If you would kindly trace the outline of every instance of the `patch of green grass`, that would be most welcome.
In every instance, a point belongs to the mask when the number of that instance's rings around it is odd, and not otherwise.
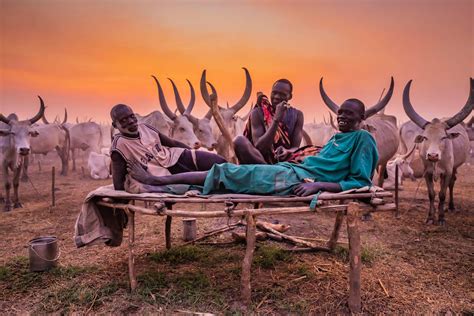
[[[292,255],[288,252],[280,248],[273,246],[266,246],[266,245],[258,248],[255,253],[253,262],[256,266],[260,266],[261,268],[268,269],[275,267],[279,262],[288,262],[292,260]]]
[[[48,293],[41,302],[40,311],[49,313],[56,312],[67,313],[74,310],[75,307],[86,307],[92,310],[93,309],[103,304],[103,302],[107,300],[109,296],[117,292],[120,288],[126,285],[113,282],[98,288],[76,284],[68,285],[59,287],[57,290],[49,291]]]
[[[371,246],[362,246],[361,253],[361,259],[362,263],[369,264],[369,265],[374,263],[381,254],[381,249]],[[343,261],[348,262],[349,260],[349,252],[348,248],[337,245],[335,251],[336,255],[340,257]]]
[[[68,266],[62,267],[64,266],[60,266],[52,269],[47,272],[49,275],[60,278],[65,279],[63,278],[71,279],[76,277],[82,274],[96,271],[98,269],[95,267],[84,267]]]
[[[7,280],[7,279],[9,276],[11,272],[10,271],[7,267],[3,266],[0,266],[0,281],[2,281]]]
[[[189,272],[189,271],[174,277],[173,281],[176,285],[176,286],[185,291],[192,291],[205,289],[211,286],[210,282],[208,278],[205,274],[200,271],[194,272]]]
[[[195,262],[200,260],[207,255],[207,250],[196,246],[185,246],[181,247],[178,247],[150,254],[150,260],[160,263],[168,263],[172,265]]]
[[[313,277],[314,276],[314,272],[307,266],[302,264],[291,268],[297,275],[301,276],[305,276],[309,278]]]

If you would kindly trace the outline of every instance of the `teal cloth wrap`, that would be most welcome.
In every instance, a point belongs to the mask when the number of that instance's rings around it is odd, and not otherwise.
[[[258,164],[254,165],[237,165],[229,163],[214,165],[209,171],[204,184],[203,194],[232,192],[236,193],[270,195],[293,195],[293,187],[298,184],[303,183],[306,177],[318,182],[327,182],[338,183],[343,191],[371,185],[371,181],[378,159],[378,154],[375,141],[371,134],[364,130],[350,132],[335,134],[317,155],[308,157],[300,164],[284,162],[273,165]]]

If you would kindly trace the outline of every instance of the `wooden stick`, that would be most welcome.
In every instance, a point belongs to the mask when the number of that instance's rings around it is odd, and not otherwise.
[[[358,227],[358,223],[360,214],[360,209],[359,204],[355,202],[350,202],[347,211],[347,228],[349,243],[349,257],[350,261],[349,280],[349,296],[348,303],[351,313],[360,313],[361,309],[361,281],[360,276],[361,276],[360,235]]]
[[[257,227],[267,232],[269,232],[275,235],[279,236],[285,240],[291,241],[293,243],[302,245],[311,248],[321,248],[307,241],[289,236],[278,231],[267,225],[267,223],[263,222],[257,222]]]
[[[40,173],[42,171],[41,167],[41,163],[39,159],[38,160],[38,168]]]
[[[400,218],[399,205],[399,168],[398,164],[395,164],[395,197],[396,211],[396,215],[395,213],[396,218]]]
[[[343,222],[344,216],[343,212],[339,211],[338,213],[337,211],[334,227],[330,238],[328,242],[327,243],[327,247],[333,251],[335,250],[339,236],[340,230]]]
[[[207,233],[203,236],[197,238],[193,240],[183,243],[183,245],[188,245],[207,238],[217,234],[222,233],[226,231],[231,230],[238,226],[243,225],[241,222],[238,222],[238,223],[227,226],[224,227],[214,231]]]
[[[133,211],[128,211],[127,209],[127,214],[129,218],[129,240],[128,244],[129,260],[129,271],[130,287],[131,291],[135,290],[137,286],[137,282],[136,277],[134,263],[134,252],[133,254],[135,235],[135,215]]]
[[[54,208],[55,204],[55,168],[53,165],[52,170],[52,205]]]
[[[197,197],[144,197],[139,200],[158,201],[173,203],[223,203],[226,201],[237,203],[267,203],[281,202],[283,203],[308,202],[312,201],[313,196],[305,197],[299,197],[295,196],[289,197],[267,196],[259,196],[237,197],[219,196],[217,195],[210,198],[205,196]],[[357,193],[343,194],[324,192],[318,197],[318,201],[329,200],[335,200],[356,199],[376,197],[380,198],[389,197],[393,197],[393,193],[386,191],[381,191],[379,192]]]
[[[385,293],[387,297],[391,297],[390,296],[388,292],[380,279],[378,279],[378,281],[381,287]]]
[[[247,212],[246,216],[247,229],[246,244],[246,251],[244,259],[242,264],[241,281],[241,297],[242,301],[246,306],[250,306],[251,302],[251,286],[250,282],[251,278],[251,267],[254,253],[255,249],[256,237],[256,224],[255,217],[249,212]]]

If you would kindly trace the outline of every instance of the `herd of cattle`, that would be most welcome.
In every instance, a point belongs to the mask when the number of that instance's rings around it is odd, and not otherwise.
[[[377,104],[367,107],[363,127],[373,135],[376,141],[380,157],[374,182],[386,188],[393,188],[395,180],[395,165],[400,167],[399,182],[404,178],[425,178],[429,194],[430,204],[427,222],[444,224],[444,206],[447,188],[450,194],[449,209],[454,209],[453,192],[457,169],[473,155],[474,133],[474,117],[466,123],[462,122],[472,113],[474,102],[474,80],[470,78],[470,89],[467,103],[450,118],[434,118],[430,121],[423,118],[415,110],[410,100],[411,81],[406,84],[403,93],[403,107],[410,120],[399,126],[395,116],[384,114],[384,110],[391,99],[394,88],[394,81],[392,77],[387,93]],[[69,158],[72,158],[72,170],[76,171],[76,156],[79,151],[85,152],[88,158],[88,168],[92,179],[105,179],[109,177],[110,164],[109,151],[112,137],[115,132],[111,125],[102,125],[91,121],[73,124],[67,122],[67,111],[62,122],[57,120],[51,123],[46,120],[44,102],[40,96],[40,109],[33,118],[26,120],[19,120],[16,114],[11,114],[7,117],[0,113],[0,155],[5,193],[4,211],[21,206],[18,195],[18,190],[21,174],[23,180],[28,180],[29,154],[46,154],[55,150],[61,161],[61,175],[67,175],[69,167]],[[251,75],[244,67],[246,84],[243,95],[235,105],[218,106],[218,112],[224,124],[216,124],[211,109],[202,118],[194,117],[192,113],[196,100],[194,88],[189,80],[190,98],[188,105],[184,105],[175,83],[169,79],[174,92],[177,111],[172,111],[168,105],[159,80],[153,76],[158,92],[158,97],[162,112],[154,111],[144,116],[136,114],[139,120],[155,127],[162,133],[196,149],[213,150],[229,160],[233,159],[228,140],[222,135],[241,136],[250,112],[243,116],[237,114],[248,102],[251,96],[252,86]],[[305,143],[322,146],[337,130],[331,115],[329,122],[317,123],[308,123],[304,125],[303,138]],[[208,87],[219,103],[215,86],[208,82],[204,69],[200,82],[200,92],[205,104],[211,108],[211,98]],[[323,101],[332,112],[337,113],[339,107],[325,92],[322,77],[319,84],[320,93]],[[438,218],[435,218],[435,199],[434,182],[440,178]],[[9,171],[13,172],[13,180],[9,181]],[[13,183],[13,198],[10,198],[10,190]],[[42,119],[43,124],[36,123]]]

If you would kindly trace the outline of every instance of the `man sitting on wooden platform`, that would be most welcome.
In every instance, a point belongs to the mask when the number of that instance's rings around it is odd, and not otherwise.
[[[360,130],[360,123],[364,118],[365,106],[359,99],[348,99],[341,105],[337,117],[338,126],[341,133],[335,134],[317,155],[308,157],[300,164],[284,162],[273,165],[237,165],[229,163],[215,165],[208,171],[188,172],[160,177],[154,176],[147,172],[139,162],[135,161],[129,163],[128,168],[130,175],[141,183],[157,186],[172,184],[203,185],[203,194],[231,192],[249,194],[272,195],[290,195],[307,196],[322,191],[339,192],[371,185],[371,179],[377,163],[378,155],[375,141],[371,134],[364,130]]]

